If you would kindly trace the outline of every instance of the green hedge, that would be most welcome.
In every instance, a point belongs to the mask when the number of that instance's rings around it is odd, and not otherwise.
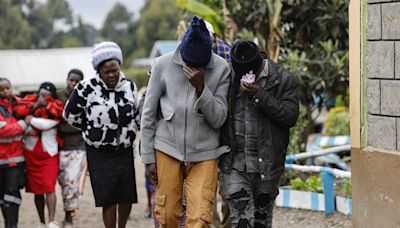
[[[147,74],[148,70],[148,68],[126,68],[128,69],[123,69],[125,76],[134,82],[138,88],[139,91],[141,87],[147,86],[148,80],[149,78]]]

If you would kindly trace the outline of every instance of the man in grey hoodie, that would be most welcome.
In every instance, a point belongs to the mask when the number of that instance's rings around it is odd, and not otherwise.
[[[181,43],[175,52],[161,57],[153,68],[148,87],[141,120],[142,140],[141,138],[142,160],[146,167],[146,176],[152,183],[157,185],[155,215],[160,223],[161,227],[178,227],[181,215],[183,183],[186,179],[187,216],[186,223],[187,227],[205,227],[212,222],[212,210],[217,179],[217,159],[220,155],[230,151],[229,146],[220,147],[219,140],[220,133],[219,129],[227,119],[227,94],[230,81],[230,69],[228,63],[222,58],[212,53],[210,36],[203,20],[194,17],[189,28],[185,34]],[[157,119],[157,110],[159,106],[164,118]]]

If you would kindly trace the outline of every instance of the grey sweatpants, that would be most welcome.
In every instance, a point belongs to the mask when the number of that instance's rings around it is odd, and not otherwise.
[[[279,178],[275,180],[264,180],[262,181],[259,173],[248,173],[239,171],[234,169],[229,173],[220,173],[222,184],[223,184],[225,197],[228,201],[232,222],[232,227],[236,228],[272,227],[272,215],[274,201],[279,192],[278,188]]]

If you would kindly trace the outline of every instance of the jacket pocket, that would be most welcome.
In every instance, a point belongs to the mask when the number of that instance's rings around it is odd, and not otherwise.
[[[196,135],[196,149],[200,150],[213,149],[218,148],[219,144],[219,135],[218,131],[215,130],[210,127],[206,121],[205,122],[204,116],[198,115],[197,118],[198,119]]]
[[[166,208],[165,210],[166,195],[161,194],[157,191],[156,190],[155,203],[155,216],[159,222],[160,224],[164,225],[166,221]]]
[[[200,218],[204,221],[209,224],[213,222],[213,211],[214,195],[211,189],[204,189],[202,197],[201,209],[201,213]]]
[[[216,162],[210,170],[209,169],[210,173],[209,180],[207,181],[203,187],[202,194],[202,201],[200,206],[201,212],[200,216],[201,220],[202,220],[209,224],[213,222],[213,213],[215,196],[218,178],[218,174],[217,165]]]
[[[173,120],[175,115],[176,114],[172,111],[162,110],[163,118],[158,121],[157,125],[156,134],[157,138],[170,144],[174,144],[175,142],[175,133]]]

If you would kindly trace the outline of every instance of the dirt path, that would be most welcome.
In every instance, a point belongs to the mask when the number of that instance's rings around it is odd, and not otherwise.
[[[77,227],[82,228],[99,228],[103,227],[101,212],[101,208],[95,208],[93,195],[89,179],[87,178],[83,197],[78,215]],[[144,227],[148,228],[152,227],[152,220],[143,218],[143,211],[146,205],[146,194],[144,186],[144,175],[143,166],[140,162],[140,159],[136,158],[135,161],[139,204],[133,205],[131,215],[127,227]],[[30,194],[23,192],[23,201],[20,213],[20,217],[19,228],[36,228],[36,225],[40,222],[34,205],[33,194]],[[57,183],[57,200],[56,221],[60,224],[64,217],[60,188]],[[0,215],[0,227],[3,227],[3,220]]]
[[[280,208],[275,208],[274,217],[274,227],[281,228],[279,227],[292,228],[299,227],[303,228],[346,227],[351,227],[351,220],[342,214],[337,213],[331,216],[325,216],[324,213],[318,212],[313,212],[305,210],[288,209]],[[139,203],[133,206],[130,218],[127,227],[130,228],[149,228],[153,227],[152,219],[145,219],[143,216],[143,211],[146,205],[146,194],[144,186],[144,168],[137,156],[136,157],[135,163],[136,167],[137,189],[138,191]],[[95,209],[93,196],[89,179],[87,181],[84,194],[78,215],[79,217],[76,223],[78,228],[99,228],[103,227],[100,207]],[[19,228],[35,228],[39,221],[35,207],[32,194],[23,193],[23,201],[20,213],[20,219]],[[64,217],[59,185],[57,185],[57,198],[58,196],[57,206],[56,221],[60,224]],[[3,227],[3,220],[0,215],[0,227]]]

